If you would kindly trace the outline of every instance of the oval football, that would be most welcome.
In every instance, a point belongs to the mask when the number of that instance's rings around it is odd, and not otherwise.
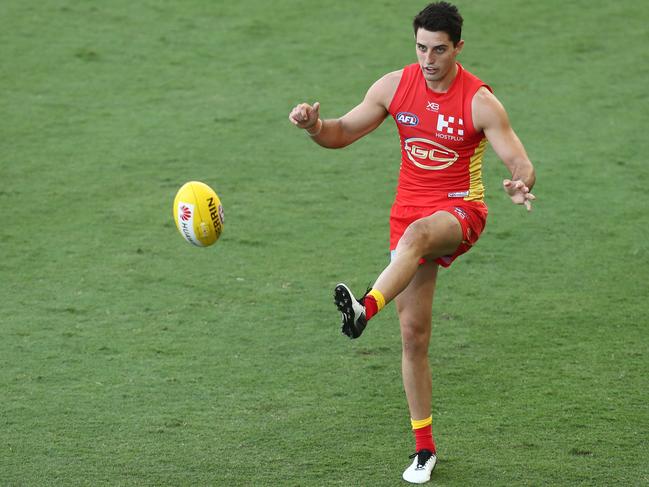
[[[195,246],[204,247],[212,245],[218,240],[222,232],[224,220],[222,204],[216,192],[208,185],[199,181],[192,181],[185,183],[178,191],[173,202],[173,214],[177,229],[184,239]]]

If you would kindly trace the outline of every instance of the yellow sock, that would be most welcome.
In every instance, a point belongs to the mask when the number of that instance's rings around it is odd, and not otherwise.
[[[427,418],[420,420],[415,420],[411,418],[411,422],[416,444],[415,448],[417,452],[424,450],[429,450],[432,454],[436,454],[436,448],[432,432],[432,415]]]
[[[378,290],[373,288],[367,293],[370,295],[374,298],[377,304],[377,311],[380,311],[385,305],[385,299],[382,293]]]
[[[428,426],[432,424],[432,415],[428,417],[428,418],[420,420],[416,420],[411,418],[411,422],[412,428],[413,430],[422,428]]]

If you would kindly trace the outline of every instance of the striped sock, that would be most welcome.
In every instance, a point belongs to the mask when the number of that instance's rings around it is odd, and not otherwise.
[[[436,454],[436,448],[432,433],[432,415],[427,418],[422,420],[417,420],[411,419],[411,423],[416,443],[416,451],[418,452],[425,449],[429,450],[434,454]]]
[[[380,311],[385,305],[385,299],[383,295],[379,290],[375,289],[371,289],[364,297],[363,302],[365,309],[366,319],[368,320]]]

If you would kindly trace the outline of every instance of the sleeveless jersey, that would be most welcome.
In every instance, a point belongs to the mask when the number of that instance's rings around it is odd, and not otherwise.
[[[433,206],[457,198],[469,201],[483,201],[484,191],[482,180],[482,160],[487,141],[483,131],[477,132],[472,123],[472,99],[479,88],[484,86],[491,91],[490,87],[457,63],[458,72],[447,93],[438,93],[429,89],[418,64],[412,64],[404,68],[400,82],[390,105],[389,110],[397,125],[401,143],[401,163],[395,203],[404,206]]]

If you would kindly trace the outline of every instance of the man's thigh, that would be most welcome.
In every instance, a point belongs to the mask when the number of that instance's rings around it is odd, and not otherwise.
[[[445,210],[441,210],[427,216],[422,217],[415,220],[409,224],[399,241],[396,247],[397,254],[402,246],[416,243],[423,253],[426,259],[435,259],[441,256],[452,254],[462,242],[463,238],[463,234],[461,225],[455,216]]]

